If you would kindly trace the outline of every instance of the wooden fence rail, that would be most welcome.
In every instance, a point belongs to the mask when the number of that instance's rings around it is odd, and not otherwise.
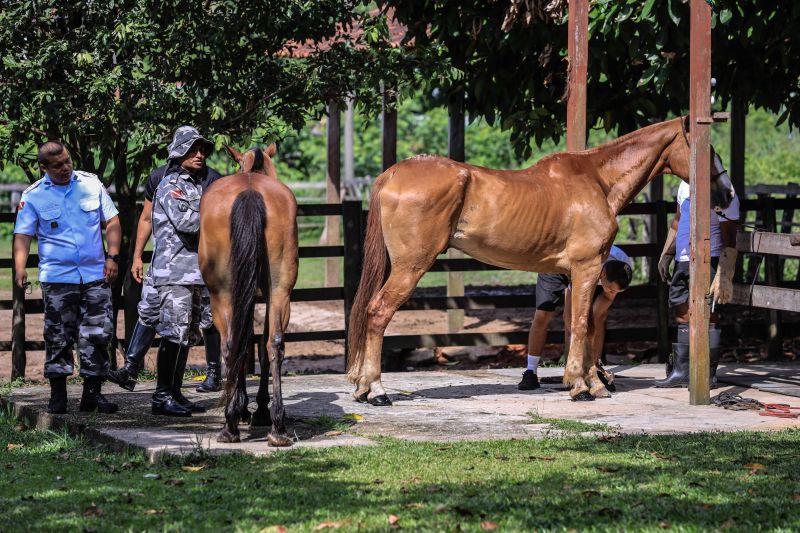
[[[342,257],[344,265],[344,285],[339,287],[294,289],[291,296],[292,302],[342,300],[344,308],[345,329],[337,330],[290,332],[286,334],[287,343],[321,340],[346,340],[350,312],[360,277],[366,216],[360,201],[346,201],[341,204],[307,204],[298,206],[298,216],[341,216],[345,244],[337,246],[301,246],[300,258]],[[635,285],[620,295],[620,299],[639,298],[653,299],[656,303],[657,327],[609,329],[606,338],[608,342],[657,341],[662,360],[668,355],[673,332],[668,326],[667,287],[657,278],[655,284]],[[468,295],[461,297],[420,296],[416,292],[400,310],[529,308],[535,306],[535,286],[531,285],[530,292],[497,296]],[[25,314],[39,314],[44,311],[41,299],[25,299],[24,291],[14,288],[11,300],[0,300],[0,310],[13,310],[12,341],[0,340],[0,351],[12,350],[12,378],[25,375],[25,350],[44,350],[44,341],[25,341]],[[454,345],[501,345],[527,342],[527,331],[501,333],[465,333],[386,336],[384,346],[389,349]],[[675,202],[633,203],[624,209],[620,216],[647,215],[655,217],[654,242],[619,245],[630,257],[651,257],[651,264],[656,264],[666,236],[666,229],[675,207]],[[459,259],[439,258],[430,270],[436,272],[504,270],[498,267],[467,258]],[[749,246],[746,251],[740,243],[740,250],[755,253],[778,253],[785,256],[798,257],[785,252],[784,240],[788,242],[789,235],[759,234],[758,246]],[[777,209],[789,210],[800,209],[800,198],[762,200],[742,200],[743,211],[761,211],[766,208]],[[772,287],[752,289],[746,302],[740,298],[743,288],[737,287],[737,301],[756,306],[776,302]],[[797,310],[795,295],[781,298],[777,309]],[[737,335],[751,334],[763,327],[747,324],[734,327]],[[563,332],[549,331],[548,342],[557,342],[563,339]],[[14,223],[14,213],[0,213],[0,223]],[[13,269],[13,259],[0,259],[0,269]],[[31,253],[26,266],[38,266],[38,256]],[[146,251],[144,260],[148,262],[152,254]],[[762,219],[769,219],[769,214],[762,211]],[[780,246],[773,243],[780,238]],[[781,324],[777,316],[777,328]]]

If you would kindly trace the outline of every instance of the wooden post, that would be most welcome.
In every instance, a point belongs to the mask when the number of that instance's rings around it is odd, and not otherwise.
[[[449,106],[448,151],[450,159],[461,162],[465,161],[465,118],[463,104],[464,94],[460,92],[455,94]],[[464,272],[448,272],[447,285],[447,297],[464,297]],[[464,309],[449,309],[448,314],[448,332],[453,333],[459,331],[463,328],[464,320]],[[448,258],[463,258],[464,254],[460,250],[448,249]]]
[[[663,282],[657,272],[656,266],[652,268],[656,271],[655,284],[657,292],[657,326],[658,358],[659,362],[666,362],[671,350],[671,345],[669,333],[669,315],[668,292],[668,284]],[[663,249],[667,237],[669,221],[667,210],[668,202],[660,200],[656,202],[656,220],[655,227],[656,239],[659,249]]]
[[[353,103],[353,99],[348,99],[346,103],[346,107],[344,115],[344,163],[343,161],[345,183],[351,183],[354,178],[354,124]]]
[[[781,360],[783,355],[781,323],[781,312],[775,309],[767,309],[767,352],[768,360],[775,361]],[[776,232],[776,216],[774,203],[774,199],[769,195],[765,195],[759,198],[763,224],[767,232]],[[764,272],[766,285],[774,287],[778,286],[780,277],[778,269],[780,256],[769,254],[764,257],[765,268]]]
[[[326,199],[328,203],[341,203],[340,189],[341,185],[341,156],[340,127],[341,115],[338,103],[332,101],[328,107],[327,148],[327,174],[326,178],[327,190]],[[336,216],[326,216],[325,221],[325,245],[338,245],[340,241],[340,218]],[[340,273],[340,259],[336,257],[327,257],[326,261],[325,276],[325,287],[334,287],[339,285]]]
[[[746,196],[745,181],[745,157],[746,123],[747,105],[745,99],[739,95],[734,95],[731,102],[730,160],[729,173],[735,192],[740,201],[740,221],[747,222],[747,214],[742,203]],[[740,255],[737,259],[734,281],[743,281],[743,255]]]
[[[710,309],[706,299],[710,283],[710,165],[709,130],[711,121],[710,104],[711,30],[711,9],[705,0],[691,0],[690,37],[690,188],[690,306],[690,405],[706,405],[710,402],[709,377],[709,341],[708,332]]]
[[[663,241],[659,241],[661,228],[659,226],[660,222],[659,218],[658,207],[659,203],[663,200],[663,175],[659,174],[652,179],[649,188],[649,201],[654,203],[656,207],[656,213],[650,216],[647,222],[647,230],[649,242],[660,242],[660,246],[663,247]],[[645,259],[647,266],[647,274],[649,284],[656,286],[660,277],[658,273],[658,262],[661,256],[657,255]],[[666,239],[666,233],[663,238]],[[658,251],[660,254],[661,248]]]
[[[344,232],[344,306],[345,328],[346,335],[345,340],[345,368],[349,354],[349,348],[347,336],[349,329],[350,315],[361,275],[362,266],[364,235],[364,227],[362,223],[362,200],[349,200],[342,203],[342,213]]]
[[[396,97],[394,88],[384,89],[383,95],[382,112],[382,170],[386,170],[397,162],[397,120]]]
[[[12,260],[12,326],[12,351],[11,380],[25,377],[26,365],[25,336],[25,311],[24,307],[25,297],[25,289],[18,287],[15,282],[16,276],[16,270],[14,266],[14,261]],[[12,258],[13,260],[13,246],[12,248]]]
[[[588,0],[569,0],[568,31],[568,52],[569,64],[567,118],[567,131],[566,142],[568,151],[579,151],[585,149],[586,137],[586,91],[588,52]]]

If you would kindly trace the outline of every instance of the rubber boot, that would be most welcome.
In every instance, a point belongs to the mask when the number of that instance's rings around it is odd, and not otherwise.
[[[679,324],[677,331],[677,342],[684,344],[689,344],[689,324]],[[666,374],[666,379],[671,375],[673,368],[673,356],[671,353],[668,358],[665,366]]]
[[[108,414],[112,414],[118,412],[118,405],[107,400],[101,393],[101,389],[104,378],[97,376],[88,376],[84,378],[83,388],[83,392],[79,408],[80,412],[96,412]]]
[[[709,360],[710,364],[709,375],[709,387],[713,389],[719,385],[716,377],[716,373],[720,358],[721,330],[717,329],[715,325],[709,328]]]
[[[673,343],[673,367],[672,372],[665,380],[656,380],[654,384],[658,388],[666,388],[689,387],[689,344],[683,343]]]
[[[110,371],[107,377],[108,381],[114,383],[127,390],[132,391],[135,389],[139,371],[143,368],[145,355],[151,346],[156,334],[155,328],[146,325],[139,321],[137,321],[131,336],[126,353],[125,363],[123,367],[119,369]]]
[[[206,411],[203,407],[192,402],[183,395],[181,390],[183,383],[184,375],[187,364],[189,348],[188,346],[181,346],[179,352],[173,379],[172,390],[172,397],[181,406],[193,413],[202,413]]]
[[[191,411],[177,403],[172,394],[174,377],[178,361],[180,346],[177,344],[162,338],[157,357],[157,385],[152,397],[152,413],[159,415],[179,417],[187,417],[191,416]]]
[[[47,412],[51,414],[65,414],[67,411],[67,391],[66,387],[67,383],[67,376],[60,376],[49,379],[51,389]]]
[[[205,393],[212,392],[219,392],[222,387],[221,380],[222,380],[220,360],[221,361],[220,335],[217,329],[213,326],[203,331],[205,342],[205,347],[207,366],[206,377],[204,381],[196,388],[197,392]]]

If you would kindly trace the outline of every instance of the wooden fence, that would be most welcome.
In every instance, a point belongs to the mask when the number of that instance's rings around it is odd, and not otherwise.
[[[345,244],[337,246],[301,246],[300,258],[342,257],[344,265],[344,285],[339,287],[294,289],[291,301],[343,301],[346,329],[337,330],[290,332],[286,334],[287,342],[330,340],[346,340],[349,314],[358,284],[360,274],[366,216],[360,201],[346,201],[341,204],[327,204],[299,205],[298,217],[318,216],[341,216]],[[652,242],[619,245],[629,256],[650,258],[651,274],[649,283],[633,286],[620,295],[619,299],[647,298],[655,301],[657,327],[631,327],[608,329],[606,342],[657,341],[660,359],[667,358],[675,331],[668,326],[667,287],[652,270],[658,259],[675,206],[674,202],[659,201],[632,204],[624,209],[620,216],[645,215],[653,218],[655,229]],[[531,285],[530,291],[524,294],[488,295],[469,295],[461,297],[421,296],[416,292],[400,310],[420,310],[530,308],[535,304],[535,286]],[[12,340],[0,340],[0,351],[12,350],[12,377],[25,376],[26,350],[44,350],[44,341],[25,341],[25,314],[39,314],[43,312],[42,300],[26,299],[23,289],[14,288],[12,300],[0,300],[0,310],[13,309]],[[404,335],[387,335],[383,346],[387,349],[419,347],[523,344],[527,342],[527,331],[496,333],[467,333]],[[767,197],[742,201],[743,221],[747,212],[760,214],[756,224],[774,222],[776,210],[783,211],[781,230],[790,232],[795,209],[800,209],[800,199],[795,197],[779,198]],[[470,258],[458,259],[439,258],[430,270],[435,272],[497,270],[503,270]],[[778,270],[778,261],[785,261],[775,256],[767,260],[766,281],[771,286],[797,287],[800,274],[793,280],[782,280]],[[771,354],[781,346],[780,314],[769,318]],[[762,336],[763,324],[736,324],[734,333],[739,336]],[[763,288],[753,289],[755,297],[743,304],[761,305]],[[549,331],[548,342],[560,342],[564,332]],[[0,213],[0,223],[14,223],[14,213]],[[0,269],[13,269],[13,260],[0,258]],[[38,263],[38,256],[32,253],[26,266],[35,267]],[[743,269],[738,281],[751,278]],[[758,262],[750,260],[747,272],[753,270]],[[750,251],[754,253],[765,253],[762,247]],[[260,334],[254,338],[260,344]]]

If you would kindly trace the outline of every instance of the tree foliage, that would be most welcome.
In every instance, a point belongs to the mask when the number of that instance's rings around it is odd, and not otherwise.
[[[465,90],[467,111],[509,130],[518,153],[529,156],[531,139],[540,144],[547,138],[558,139],[564,132],[567,78],[567,31],[566,2],[549,2],[420,0],[415,2],[380,0],[379,5],[393,8],[397,19],[409,27],[407,42],[413,42],[417,53],[436,62],[435,73],[425,75],[428,85],[440,87],[445,98]],[[587,119],[589,126],[599,125],[625,133],[659,119],[687,112],[689,93],[689,6],[687,0],[598,0],[591,2],[589,17],[589,45],[587,95]],[[712,75],[718,80],[714,91],[718,106],[725,106],[735,95],[746,103],[778,113],[793,126],[800,126],[800,37],[795,29],[800,22],[800,5],[762,0],[717,0],[713,23]],[[542,7],[553,6],[559,10],[541,14]]]

